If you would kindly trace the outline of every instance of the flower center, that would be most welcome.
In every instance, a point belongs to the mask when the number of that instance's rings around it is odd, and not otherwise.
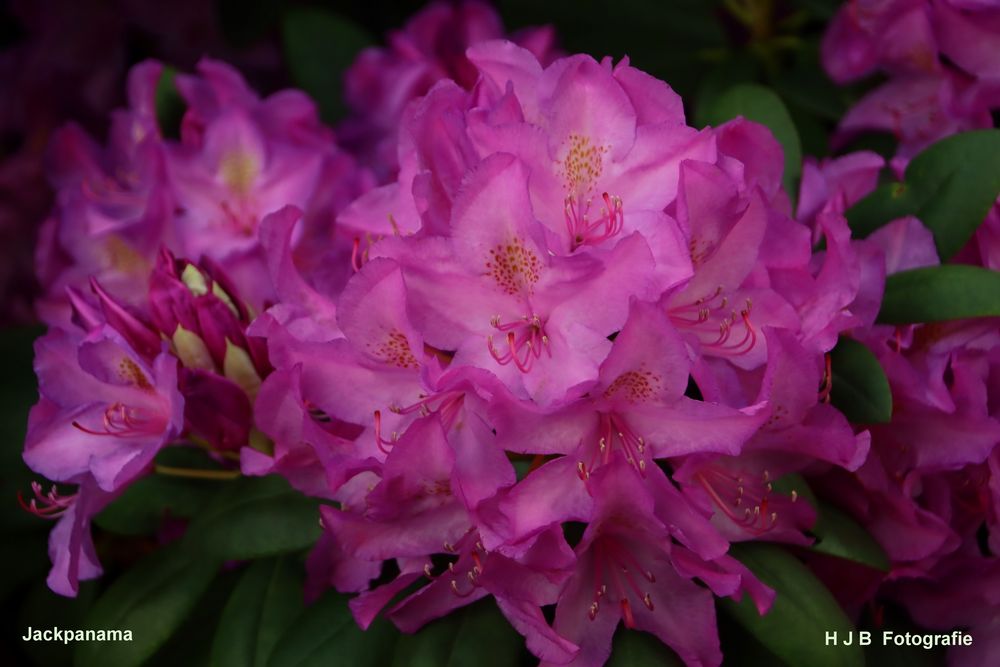
[[[565,201],[565,222],[571,241],[571,249],[575,250],[584,245],[598,245],[606,240],[615,236],[623,230],[623,206],[621,198],[616,196],[612,197],[607,193],[603,193],[602,197],[604,204],[600,211],[599,217],[594,221],[589,220],[589,215],[592,199],[584,200],[574,196],[568,196]]]
[[[72,425],[79,430],[92,435],[117,437],[122,438],[156,434],[162,432],[165,426],[163,419],[150,416],[139,408],[127,406],[120,402],[116,402],[105,410],[103,417],[102,424],[93,428],[85,426],[77,421],[73,421]]]
[[[626,627],[630,629],[636,628],[630,599],[634,594],[649,611],[655,610],[650,593],[642,589],[634,573],[640,574],[642,578],[653,584],[656,580],[654,574],[642,566],[624,544],[611,537],[602,537],[593,544],[594,596],[587,613],[590,620],[594,620],[600,610],[602,599],[607,598],[610,592],[617,601]]]
[[[239,195],[245,195],[250,191],[260,172],[261,166],[256,158],[244,151],[234,150],[224,155],[219,164],[219,171],[223,181],[230,190]]]
[[[773,528],[777,520],[777,512],[771,511],[769,504],[769,498],[773,490],[768,470],[764,470],[760,476],[750,477],[733,473],[717,465],[710,465],[696,475],[696,479],[709,495],[720,510],[735,524],[755,535],[766,533]],[[790,497],[794,503],[797,499],[797,492],[793,490]]]
[[[626,460],[640,475],[644,478],[647,465],[645,458],[646,444],[644,437],[634,432],[629,426],[626,420],[615,412],[609,413],[600,413],[597,446],[593,449],[590,462],[586,463],[579,461],[577,467],[580,478],[585,481],[589,479],[590,473],[599,464],[606,464],[610,462],[613,447],[617,444]]]
[[[502,291],[509,295],[519,295],[530,294],[535,284],[540,280],[541,263],[535,253],[519,238],[514,238],[505,244],[499,244],[489,250],[489,256],[485,264],[485,274],[491,277]]]
[[[419,368],[419,363],[413,354],[405,334],[394,328],[385,337],[382,341],[376,344],[366,342],[366,347],[372,355],[386,363],[401,368]]]

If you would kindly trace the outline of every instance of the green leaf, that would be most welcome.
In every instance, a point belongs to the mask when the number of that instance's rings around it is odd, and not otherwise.
[[[797,494],[798,502],[807,502],[817,511],[817,522],[811,531],[817,540],[810,548],[814,551],[854,561],[884,571],[888,570],[888,559],[881,547],[864,528],[839,509],[818,499],[806,481],[800,474],[790,472],[772,483],[773,490],[790,496],[793,491]]]
[[[832,389],[830,397],[831,403],[843,413],[852,422],[865,424],[889,422],[892,414],[892,398],[888,381],[883,370],[875,356],[864,344],[849,338],[841,338],[831,353]]]
[[[914,214],[916,209],[908,184],[895,182],[881,185],[865,197],[856,203],[845,213],[854,237],[865,237],[889,222],[898,218]]]
[[[524,645],[523,640],[499,611],[492,599],[484,599],[429,624],[416,633],[401,635],[397,643],[392,667],[463,667],[470,664],[479,667],[505,667],[518,664]]]
[[[854,561],[882,571],[889,571],[889,560],[883,549],[865,529],[846,513],[827,503],[821,502],[818,508],[818,519],[813,531],[818,541],[811,547],[814,551]]]
[[[674,651],[664,644],[655,636],[645,632],[630,630],[620,627],[614,637],[611,657],[605,667],[682,667],[684,664]]]
[[[865,236],[894,219],[906,215],[913,215],[920,219],[933,233],[939,256],[944,260],[949,259],[964,246],[981,223],[1000,194],[1000,130],[990,129],[957,134],[937,142],[916,156],[907,167],[903,184],[892,184],[878,188],[848,211],[847,217],[856,236]]]
[[[220,625],[223,610],[242,572],[234,570],[222,571],[213,580],[209,588],[199,599],[197,604],[169,639],[143,667],[176,667],[181,664],[185,667],[210,667],[210,656],[213,638]]]
[[[219,569],[217,562],[195,558],[177,544],[159,550],[133,567],[110,586],[88,615],[85,627],[97,630],[131,630],[132,641],[79,643],[75,653],[75,664],[79,667],[128,667],[141,664],[166,642],[195,606]]]
[[[344,115],[345,109],[341,96],[343,85],[343,74],[361,50],[372,43],[371,37],[361,28],[353,22],[326,10],[315,8],[296,8],[285,15],[283,23],[284,50],[293,81],[317,102],[321,117],[327,122],[333,122]]]
[[[219,483],[206,480],[190,479],[153,474],[137,481],[131,485],[110,505],[94,518],[95,523],[104,530],[123,535],[148,535],[154,533],[166,517],[192,518],[205,507],[213,494],[217,492]]]
[[[261,558],[305,549],[315,542],[321,533],[317,502],[293,490],[285,480],[277,476],[260,478],[241,478],[228,483],[218,497],[190,525],[184,541],[195,551],[220,560]]]
[[[758,84],[739,84],[719,96],[705,108],[699,120],[708,125],[719,125],[738,116],[760,123],[768,127],[782,147],[784,154],[784,185],[790,197],[795,196],[795,185],[801,173],[802,163],[801,144],[796,128],[788,111],[781,99],[771,90]]]
[[[800,561],[778,546],[761,543],[744,543],[732,546],[731,553],[752,570],[759,579],[777,592],[776,598],[770,611],[761,618],[748,595],[739,604],[727,598],[720,600],[720,606],[765,647],[790,665],[809,665],[813,667],[854,667],[865,664],[859,645],[830,647],[824,645],[825,632],[835,631],[841,636],[854,629],[851,623],[832,595]]]
[[[378,618],[365,632],[359,628],[349,610],[346,597],[330,592],[319,601],[304,610],[280,639],[268,663],[269,667],[329,667],[333,665],[356,667],[383,667],[391,662],[397,631],[386,621]]]
[[[247,569],[225,607],[218,632],[213,642],[211,663],[213,667],[264,667],[279,639],[302,610],[302,583],[298,568],[288,557],[256,561]]]
[[[1000,272],[968,265],[942,265],[911,270],[893,274],[887,278],[883,300],[877,320],[882,323],[897,324],[936,322],[967,318],[1000,316]]]
[[[175,84],[176,69],[165,65],[157,83],[154,95],[154,100],[157,123],[163,136],[169,138],[178,138],[183,117],[186,109],[186,105]]]

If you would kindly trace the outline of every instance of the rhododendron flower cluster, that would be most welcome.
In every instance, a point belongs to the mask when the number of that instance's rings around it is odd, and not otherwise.
[[[339,591],[362,630],[388,621],[407,634],[487,597],[542,665],[600,666],[610,658],[615,633],[651,633],[688,665],[722,664],[716,610],[737,601],[765,616],[785,591],[739,556],[744,543],[767,542],[813,556],[830,499],[889,562],[885,571],[806,560],[852,616],[889,600],[928,629],[971,628],[978,645],[958,658],[983,661],[996,654],[1000,599],[1000,341],[995,317],[895,324],[879,314],[890,285],[908,271],[951,265],[998,270],[997,206],[956,255],[942,259],[934,232],[915,214],[891,220],[863,239],[852,236],[847,210],[875,190],[887,161],[871,151],[805,162],[798,193],[785,191],[786,157],[770,128],[740,116],[715,126],[693,128],[673,88],[623,59],[558,54],[549,28],[534,29],[507,40],[488,5],[431,5],[383,48],[363,51],[344,81],[355,115],[334,131],[322,124],[308,95],[291,89],[262,98],[229,65],[206,59],[189,75],[147,60],[129,74],[128,108],[115,112],[105,146],[70,124],[51,141],[49,170],[57,201],[44,226],[35,261],[44,292],[36,307],[49,329],[34,345],[39,398],[30,415],[23,460],[55,486],[34,485],[24,509],[57,521],[49,537],[49,588],[68,597],[103,571],[90,523],[145,477],[179,475],[220,481],[276,476],[313,503],[305,591],[310,602]],[[827,67],[842,82],[880,69],[893,77],[847,115],[838,132],[891,128],[900,138],[897,172],[923,147],[950,132],[991,125],[993,55],[962,35],[993,25],[989,2],[848,3],[836,17],[822,49]],[[891,405],[882,421],[850,420],[836,399],[839,350],[861,347],[887,383]],[[183,448],[204,452],[212,469],[167,466],[160,454]],[[167,88],[185,108],[177,128],[167,127],[157,106]],[[158,540],[184,540],[183,519]]]
[[[1000,107],[1000,55],[995,48],[1000,36],[1000,9],[995,2],[971,0],[851,0],[840,8],[825,35],[821,51],[825,69],[835,82],[846,83],[880,72],[889,78],[865,96],[840,122],[838,133],[839,141],[863,131],[891,132],[899,140],[899,157],[909,158],[936,140],[956,132],[992,126],[991,111]]]

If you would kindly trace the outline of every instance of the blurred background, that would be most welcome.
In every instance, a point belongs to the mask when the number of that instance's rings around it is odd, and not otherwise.
[[[28,492],[32,478],[20,458],[27,412],[35,398],[31,342],[39,333],[31,307],[36,288],[31,264],[37,232],[51,205],[53,196],[45,177],[46,146],[54,129],[72,120],[100,141],[104,139],[111,110],[125,104],[125,79],[130,66],[153,57],[181,70],[191,70],[202,57],[208,56],[232,63],[262,96],[290,86],[306,89],[318,103],[324,120],[334,126],[349,113],[341,92],[343,73],[363,47],[384,44],[388,33],[401,27],[427,3],[411,0],[348,2],[280,2],[276,0],[11,0],[0,3],[0,357],[3,376],[0,406],[0,610],[0,665],[69,665],[71,645],[21,642],[20,633],[27,627],[79,627],[77,620],[101,584],[89,582],[73,602],[56,597],[45,587],[46,537],[51,524],[18,509],[17,492]],[[703,125],[698,112],[723,90],[738,82],[764,82],[782,97],[798,129],[804,155],[827,156],[827,142],[838,118],[876,79],[858,87],[836,87],[819,65],[819,45],[824,28],[840,3],[830,0],[500,0],[494,4],[508,33],[532,26],[551,25],[562,51],[631,58],[632,64],[668,82],[683,97],[691,124]],[[96,536],[109,575],[125,567],[152,546],[137,541],[126,545],[102,544]],[[870,147],[887,155],[893,150],[892,137],[868,136],[848,148]],[[176,647],[166,646],[157,659],[164,664],[177,664]],[[194,619],[210,633],[210,609],[206,619]],[[194,643],[198,634],[178,633]]]

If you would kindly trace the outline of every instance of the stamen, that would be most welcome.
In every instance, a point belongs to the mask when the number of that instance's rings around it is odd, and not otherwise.
[[[668,311],[671,322],[679,328],[687,330],[698,337],[704,350],[710,353],[723,356],[737,356],[747,353],[756,346],[757,332],[750,319],[752,308],[752,302],[749,298],[745,300],[743,309],[733,310],[719,318],[719,314],[727,309],[729,298],[722,295],[723,289],[720,285],[713,293],[688,304],[671,307]],[[736,342],[732,342],[734,329],[741,326],[744,330],[742,338]],[[712,334],[715,339],[708,339]]]
[[[381,410],[376,410],[374,413],[374,424],[376,444],[379,450],[388,455],[398,438],[398,432],[393,432],[390,439],[387,440],[382,437],[381,414]]]
[[[35,497],[26,503],[20,491],[17,494],[18,503],[22,509],[38,517],[48,519],[56,519],[63,515],[72,505],[76,501],[77,493],[65,496],[59,495],[54,484],[47,493],[42,494],[42,485],[36,481],[32,481],[30,486]]]
[[[511,322],[502,323],[499,315],[492,317],[490,323],[492,327],[506,334],[507,350],[501,353],[496,347],[492,335],[487,337],[488,350],[493,358],[501,365],[512,363],[522,372],[527,373],[531,370],[535,361],[540,358],[544,350],[551,358],[551,351],[549,347],[549,339],[544,330],[544,323],[536,313]]]
[[[109,436],[123,438],[154,434],[162,431],[164,427],[163,419],[146,418],[138,408],[126,406],[119,402],[110,406],[105,410],[102,421],[102,430],[87,427],[76,421],[72,421],[72,426],[85,433],[98,436]]]
[[[622,198],[603,193],[602,197],[604,204],[600,217],[594,222],[588,221],[588,214],[592,199],[584,202],[580,198],[572,196],[566,198],[564,207],[566,227],[571,240],[571,249],[575,250],[584,245],[597,245],[617,235],[622,231],[624,224]]]
[[[755,535],[760,535],[769,531],[777,523],[777,512],[769,511],[770,495],[773,491],[768,471],[763,471],[759,484],[745,485],[742,477],[733,475],[718,466],[709,466],[696,475],[696,479],[709,495],[719,509],[734,523]],[[733,490],[733,502],[727,502],[722,495],[727,487]],[[792,490],[791,494],[793,502],[797,497],[797,493]],[[743,507],[742,513],[732,510]],[[716,484],[723,490],[721,494]]]

